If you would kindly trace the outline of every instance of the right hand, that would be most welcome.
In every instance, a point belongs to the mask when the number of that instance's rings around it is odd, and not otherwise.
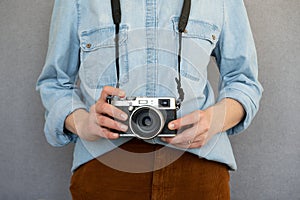
[[[119,122],[112,119],[112,118],[117,119],[121,121],[125,121],[128,119],[128,115],[124,112],[112,105],[107,102],[107,97],[111,95],[113,96],[117,96],[121,98],[125,97],[125,92],[119,89],[109,86],[105,86],[102,91],[99,99],[95,104],[91,106],[89,113],[85,112],[85,114],[81,114],[79,119],[76,124],[76,128],[78,136],[83,139],[89,141],[93,141],[97,140],[101,138],[114,139],[119,139],[119,134],[111,131],[112,128],[117,131],[121,131],[126,132],[129,127],[124,124]]]

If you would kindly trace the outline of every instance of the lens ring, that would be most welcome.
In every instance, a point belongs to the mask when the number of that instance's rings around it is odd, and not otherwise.
[[[154,107],[150,106],[143,106],[139,107],[135,110],[133,112],[130,116],[129,121],[129,127],[132,132],[137,138],[144,139],[146,140],[155,138],[162,130],[164,126],[165,122],[165,118],[164,117],[160,111]],[[138,130],[136,130],[136,127],[142,131],[138,126],[139,125],[132,124],[135,122],[134,118],[142,111],[145,109],[147,109],[155,112],[153,113],[156,114],[158,116],[160,125],[159,125],[158,129],[155,133],[148,137],[143,136],[143,135],[138,133]]]

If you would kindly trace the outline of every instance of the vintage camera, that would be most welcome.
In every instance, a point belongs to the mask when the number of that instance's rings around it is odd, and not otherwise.
[[[121,137],[136,137],[142,139],[151,139],[155,137],[174,137],[178,131],[168,129],[168,123],[171,121],[176,119],[176,111],[178,106],[175,99],[176,98],[162,97],[153,98],[149,97],[127,97],[122,99],[115,97],[108,99],[108,103],[112,104],[128,114],[129,118],[125,123],[129,127],[127,132],[119,132]]]

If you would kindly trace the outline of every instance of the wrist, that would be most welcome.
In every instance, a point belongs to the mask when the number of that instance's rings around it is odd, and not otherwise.
[[[226,98],[214,105],[206,109],[205,113],[206,112],[210,113],[211,117],[211,129],[210,131],[215,134],[221,132],[226,131],[231,128],[233,127],[241,121],[245,114],[245,112],[241,104],[237,101],[233,99],[227,98]]]
[[[88,112],[86,110],[82,109],[77,109],[79,110],[76,110],[66,117],[65,124],[64,123],[65,129],[66,129],[70,132],[79,136],[79,134],[83,128],[83,127],[88,116]]]
[[[213,134],[213,135],[223,131],[226,122],[225,121],[225,114],[226,112],[224,106],[220,104],[216,104],[210,107],[203,111],[206,113],[207,119],[208,121],[209,119],[209,127],[210,127],[208,131],[211,133],[209,134]]]

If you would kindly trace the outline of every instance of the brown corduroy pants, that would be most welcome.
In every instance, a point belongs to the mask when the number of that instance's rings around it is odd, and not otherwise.
[[[204,159],[200,159],[195,155],[159,145],[152,145],[136,139],[134,139],[122,145],[121,149],[131,152],[138,153],[125,156],[116,149],[104,155],[85,164],[77,169],[72,176],[70,190],[74,200],[156,200],[230,200],[230,194],[229,177],[228,167],[222,164]],[[156,170],[140,173],[134,173],[132,169],[137,171],[144,170],[148,170],[149,166]],[[146,154],[145,158],[135,155],[141,155],[148,152],[155,152],[151,154]],[[124,170],[115,169],[115,165],[122,166]],[[170,164],[165,166],[171,159],[176,160]],[[112,166],[106,164],[111,162]]]

